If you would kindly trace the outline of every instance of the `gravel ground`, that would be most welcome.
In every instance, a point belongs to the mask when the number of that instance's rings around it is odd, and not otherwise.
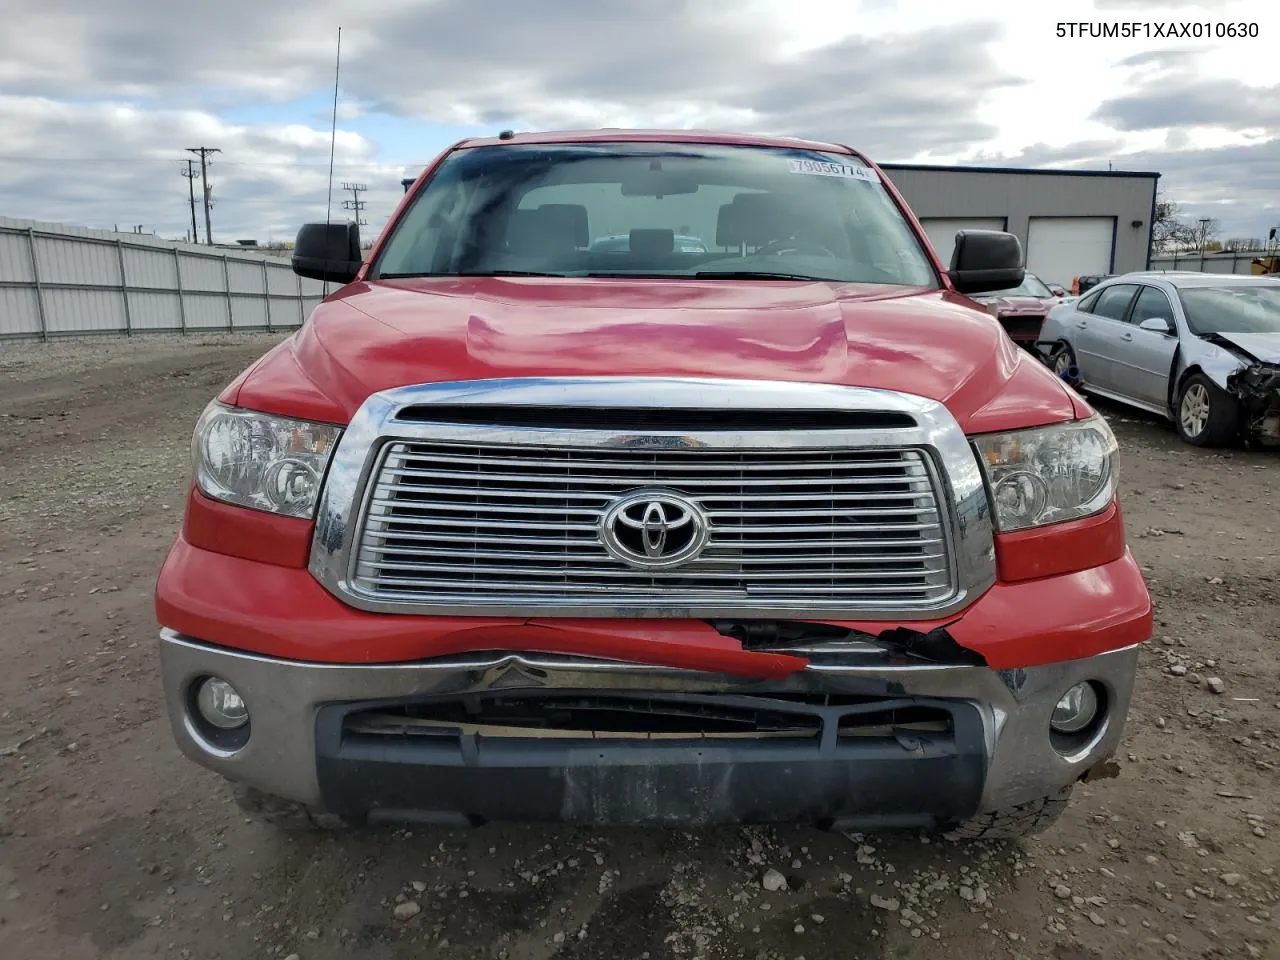
[[[1194,451],[1152,419],[1107,407],[1122,444],[1124,493],[1130,536],[1157,602],[1158,636],[1145,650],[1119,777],[1082,788],[1064,819],[1040,839],[1013,846],[930,843],[915,836],[850,837],[797,829],[728,829],[695,833],[495,827],[471,831],[389,829],[294,837],[242,818],[221,780],[179,757],[163,715],[154,646],[153,582],[183,505],[190,428],[207,399],[278,337],[212,336],[0,345],[0,778],[0,958],[275,958],[279,960],[409,957],[607,960],[674,957],[775,958],[944,958],[1280,957],[1280,773],[1280,589],[1280,462],[1275,455]]]

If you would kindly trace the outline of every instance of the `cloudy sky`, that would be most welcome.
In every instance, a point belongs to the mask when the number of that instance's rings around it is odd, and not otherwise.
[[[200,5],[187,0],[4,0],[0,55],[0,215],[101,226],[137,224],[171,237],[190,229],[184,148],[217,146],[210,172],[215,240],[291,238],[299,222],[325,217],[337,29],[343,28],[334,205],[341,212],[343,181],[364,183],[370,233],[380,229],[401,193],[400,178],[416,174],[441,148],[461,137],[515,127],[673,126],[778,132],[850,143],[879,161],[1155,170],[1189,218],[1215,217],[1222,236],[1262,237],[1280,222],[1280,94],[1274,52],[1280,44],[1280,8],[1265,2],[1102,0],[972,0],[371,0],[228,0]],[[1258,39],[1058,38],[1058,22],[1258,24]]]

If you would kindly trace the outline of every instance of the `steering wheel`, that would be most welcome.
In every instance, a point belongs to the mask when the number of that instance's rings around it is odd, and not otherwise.
[[[827,247],[814,241],[777,240],[767,244],[757,250],[755,255],[778,255],[786,253],[802,254],[807,253],[814,253],[833,259],[838,259],[837,255]]]

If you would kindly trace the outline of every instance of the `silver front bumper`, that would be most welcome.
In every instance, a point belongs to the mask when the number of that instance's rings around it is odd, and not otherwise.
[[[166,629],[159,635],[162,669],[172,729],[182,752],[198,763],[271,794],[320,807],[321,800],[316,758],[316,716],[324,704],[503,689],[607,689],[657,692],[758,694],[817,693],[943,698],[965,701],[977,707],[983,719],[988,760],[981,810],[998,810],[1046,796],[1073,782],[1116,750],[1131,700],[1137,657],[1136,646],[1079,661],[1001,671],[969,666],[813,665],[779,682],[576,657],[523,654],[472,655],[407,664],[333,665],[280,660],[213,647]],[[237,751],[220,750],[202,736],[190,713],[192,682],[209,675],[224,678],[236,687],[249,709],[252,731],[247,743]],[[1055,750],[1049,739],[1049,718],[1066,689],[1085,679],[1097,682],[1106,692],[1106,718],[1089,740],[1068,757]]]

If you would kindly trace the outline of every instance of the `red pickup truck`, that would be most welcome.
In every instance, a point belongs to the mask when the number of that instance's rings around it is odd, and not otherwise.
[[[1023,276],[1020,242],[1009,234],[964,230],[944,267],[900,195],[875,164],[846,146],[767,137],[616,130],[467,139],[448,149],[418,178],[364,263],[354,224],[308,224],[298,233],[295,272],[339,284],[298,330],[227,385],[197,421],[186,517],[156,583],[161,663],[173,733],[186,756],[238,783],[243,805],[279,820],[316,824],[385,821],[473,824],[496,820],[671,824],[790,822],[851,829],[907,828],[1007,837],[1042,829],[1062,811],[1074,784],[1100,772],[1123,734],[1139,645],[1150,638],[1153,611],[1143,578],[1127,548],[1117,491],[1117,446],[1109,427],[1075,392],[1013,343],[969,295],[1016,286]],[[625,250],[592,241],[626,234]]]

